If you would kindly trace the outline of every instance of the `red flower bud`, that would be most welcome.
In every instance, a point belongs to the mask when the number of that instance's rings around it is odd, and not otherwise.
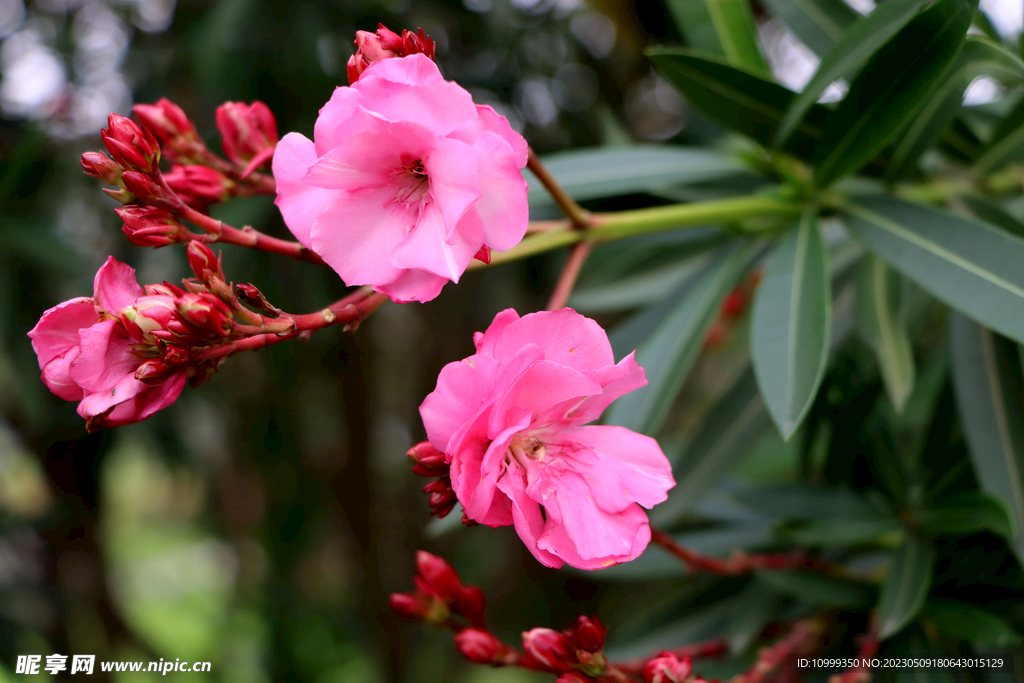
[[[570,628],[564,633],[570,646],[575,649],[593,653],[600,652],[603,648],[607,630],[596,617],[579,616]]]
[[[384,59],[405,57],[414,54],[424,54],[433,61],[436,43],[425,35],[421,27],[416,34],[404,29],[401,36],[387,29],[383,24],[379,24],[376,32],[357,31],[355,40],[356,52],[348,61],[347,68],[350,85],[356,81],[370,64]]]
[[[407,456],[415,461],[412,471],[420,476],[433,477],[439,477],[448,476],[450,468],[446,462],[445,454],[432,446],[427,440],[415,445],[407,452]]]
[[[170,159],[178,161],[200,161],[202,156],[201,152],[205,147],[194,125],[180,107],[166,98],[162,98],[155,104],[138,104],[133,107],[133,112],[142,123],[144,127],[160,141],[166,154]]]
[[[204,332],[216,337],[224,337],[231,333],[232,325],[231,312],[221,300],[210,294],[194,294],[188,293],[176,299],[176,307],[179,318],[200,332]]]
[[[239,102],[227,102],[218,107],[216,114],[217,126],[221,133],[225,153],[235,164],[247,166],[240,176],[245,177],[272,158],[278,139],[276,120],[268,107],[260,101],[255,101],[249,105]]]
[[[126,117],[111,113],[108,117],[108,128],[101,131],[101,138],[113,158],[124,168],[149,174],[159,172],[160,147],[151,133]]]
[[[213,252],[211,248],[199,241],[193,240],[187,244],[187,258],[190,266],[198,279],[204,283],[216,278],[223,281],[225,277],[222,268],[221,257]]]
[[[419,621],[423,619],[423,606],[421,602],[417,597],[407,594],[396,593],[389,596],[389,604],[391,609],[401,616],[410,619]]]
[[[562,633],[546,628],[535,628],[522,634],[523,646],[528,655],[539,665],[554,673],[561,673],[571,670],[576,663],[576,658]]]
[[[135,379],[150,385],[158,385],[163,383],[171,376],[181,371],[180,367],[175,367],[167,364],[160,360],[153,359],[144,362],[140,365],[135,375]]]
[[[81,165],[85,173],[90,176],[101,180],[110,185],[120,185],[122,169],[121,165],[100,152],[85,152],[81,158]]]
[[[162,208],[147,206],[130,205],[120,207],[114,210],[124,222],[123,231],[131,242],[141,246],[160,247],[184,241],[188,238],[189,232],[176,218],[173,214]]]
[[[480,249],[474,256],[474,259],[478,260],[484,263],[489,265],[491,261],[491,249],[485,243]]]
[[[169,173],[164,175],[164,181],[185,204],[197,210],[205,212],[210,205],[224,201],[229,198],[236,183],[220,172],[207,166],[197,165],[174,165]]]
[[[192,359],[190,350],[185,347],[177,345],[168,345],[164,353],[163,358],[164,362],[176,366],[185,366],[190,364]]]
[[[466,628],[455,635],[454,640],[458,651],[469,660],[475,663],[498,665],[508,663],[515,657],[514,651],[491,634],[485,630],[473,628]]]
[[[428,504],[431,506],[431,514],[440,518],[447,516],[452,510],[457,501],[457,497],[451,485],[451,481],[449,477],[443,477],[428,484],[423,487],[423,491],[429,494]]]
[[[646,664],[643,671],[643,676],[645,683],[682,683],[688,679],[692,670],[690,659],[686,658],[680,661],[670,652],[664,652]]]
[[[144,288],[148,295],[159,295],[168,296],[173,298],[181,295],[185,293],[181,288],[165,281],[163,284],[147,284]]]
[[[440,557],[423,551],[416,551],[416,568],[418,576],[422,579],[429,592],[433,593],[448,603],[455,603],[461,594],[462,586],[461,581],[455,569]]]
[[[473,626],[477,628],[485,628],[485,607],[486,599],[482,589],[476,586],[464,586],[456,602],[455,611],[463,616],[470,621]]]
[[[125,188],[142,202],[151,205],[171,208],[175,206],[177,198],[171,195],[161,185],[154,181],[152,177],[144,173],[135,171],[123,171],[122,176],[122,181]]]
[[[561,675],[554,683],[592,683],[595,679],[588,676],[579,671],[571,671]]]

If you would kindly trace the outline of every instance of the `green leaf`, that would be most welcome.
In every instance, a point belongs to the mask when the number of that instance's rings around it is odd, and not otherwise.
[[[899,533],[900,525],[896,519],[876,513],[862,518],[833,518],[816,520],[794,529],[783,530],[780,535],[788,541],[804,546],[845,547],[853,545],[874,543],[884,545],[892,543],[893,537]]]
[[[700,55],[684,49],[659,47],[649,49],[647,53],[659,74],[684,95],[688,102],[725,127],[740,133],[764,145],[769,143],[794,95],[792,91],[774,82],[709,57]],[[822,125],[830,111],[821,105],[814,105],[800,123],[784,147],[786,151],[806,161],[810,159],[815,143],[823,137]]]
[[[857,198],[844,208],[843,216],[850,233],[878,256],[939,299],[976,320],[1018,341],[1024,341],[1024,272],[1019,265],[1024,262],[1024,242],[988,225],[914,203],[883,196]]]
[[[752,370],[747,369],[711,410],[688,445],[681,460],[672,470],[677,485],[669,492],[667,500],[655,508],[651,514],[652,523],[658,526],[670,525],[688,512],[705,495],[714,491],[716,486],[753,447],[772,423],[757,388]]]
[[[954,387],[973,466],[982,489],[1002,503],[1010,515],[1014,534],[1011,546],[1019,559],[1024,563],[1024,427],[1021,422],[1024,399],[1015,345],[962,316],[955,316],[950,323]]]
[[[761,50],[755,23],[747,0],[705,0],[709,14],[715,27],[719,40],[730,63],[757,73],[771,74]]]
[[[998,76],[1008,76],[1018,80],[1024,79],[1024,63],[1015,55],[987,39],[976,36],[968,36],[962,50],[953,65],[933,92],[914,114],[906,128],[900,133],[897,145],[892,154],[886,175],[890,178],[899,177],[914,163],[921,154],[938,140],[950,125],[961,105],[964,91],[976,77],[983,75]]]
[[[815,74],[801,92],[793,99],[773,139],[773,146],[782,146],[809,110],[833,82],[843,78],[851,79],[870,58],[902,29],[918,12],[927,0],[891,0],[876,7],[871,14],[856,21],[844,31],[836,44],[823,58]]]
[[[571,151],[545,156],[542,160],[546,168],[570,195],[578,201],[654,190],[697,182],[702,183],[747,173],[748,169],[733,156],[701,148],[638,145],[625,148],[595,148]],[[529,201],[531,209],[555,207],[552,198],[532,174],[526,174],[529,182]]]
[[[935,623],[940,631],[957,640],[969,642],[976,647],[1019,647],[1024,641],[1021,635],[1008,626],[1002,619],[978,606],[950,600],[929,600],[927,604],[927,614]]]
[[[990,172],[1007,162],[1020,158],[1024,153],[1024,98],[1017,105],[996,127],[987,146],[975,162],[974,168],[977,172],[982,174]]]
[[[871,594],[864,586],[822,575],[803,572],[768,570],[760,570],[755,572],[758,582],[774,590],[797,598],[813,605],[824,607],[857,607],[870,601]]]
[[[752,247],[738,241],[725,248],[706,273],[637,349],[637,361],[645,368],[649,384],[617,400],[606,414],[606,423],[624,426],[641,433],[652,435],[657,432],[667,415],[674,400],[702,347],[705,332],[716,314],[723,298],[739,279],[751,257]]]
[[[913,115],[918,105],[943,77],[961,49],[978,0],[939,0],[911,22],[875,54],[851,85],[846,97],[825,123],[823,138],[816,147],[815,184],[819,187],[827,186],[844,175],[855,171],[874,157]],[[879,10],[890,5],[887,1]]]
[[[801,484],[786,484],[743,489],[730,495],[744,507],[780,519],[811,520],[821,518],[875,518],[882,512],[862,496],[843,488],[824,488]]]
[[[791,31],[806,45],[819,56],[826,55],[849,27],[859,19],[859,15],[841,0],[764,0],[773,15],[782,20]]]
[[[739,653],[745,651],[757,638],[768,624],[777,618],[781,608],[782,596],[777,592],[757,582],[753,582],[740,594],[741,608],[731,617],[724,635],[728,640],[731,653]]]
[[[915,370],[910,339],[899,318],[898,305],[900,283],[897,275],[878,258],[870,257],[863,260],[860,269],[857,296],[858,328],[864,339],[874,350],[888,395],[897,413],[901,413],[913,387]]]
[[[967,194],[959,197],[974,216],[978,219],[1000,228],[1017,237],[1024,238],[1024,225],[1016,217],[994,202],[980,196]]]
[[[706,3],[699,0],[667,0],[667,6],[676,26],[688,45],[706,52],[717,55],[725,55],[723,47],[718,37],[717,31]]]
[[[914,619],[923,606],[931,584],[933,559],[931,550],[920,539],[908,534],[905,538],[903,545],[894,552],[888,575],[882,586],[877,607],[877,615],[879,626],[879,638],[885,639],[897,633]]]
[[[1007,538],[1013,537],[1012,524],[1003,505],[994,498],[975,491],[965,491],[940,500],[927,509],[918,513],[917,518],[922,528],[931,533],[969,534],[984,531],[989,531]]]
[[[796,226],[783,236],[768,262],[764,279],[755,297],[752,321],[752,357],[757,380],[769,411],[784,439],[788,439],[798,427],[810,406],[823,378],[829,347],[831,308],[828,256],[814,213],[806,210]]]

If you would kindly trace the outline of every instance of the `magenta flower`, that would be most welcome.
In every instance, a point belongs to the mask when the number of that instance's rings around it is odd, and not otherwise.
[[[350,285],[369,285],[399,302],[432,300],[447,281],[457,282],[472,259],[484,247],[507,251],[523,238],[528,223],[527,186],[520,172],[527,160],[527,143],[491,107],[474,105],[470,94],[457,84],[444,81],[435,63],[423,54],[371,63],[352,87],[339,87],[321,111],[314,130],[315,143],[296,133],[287,134],[277,146],[272,165],[278,192],[276,201],[291,232],[303,244],[317,253]]]
[[[133,268],[110,257],[95,275],[93,298],[75,298],[48,310],[29,334],[41,368],[43,381],[51,391],[62,399],[79,402],[78,413],[86,419],[89,430],[141,421],[170,404],[180,395],[186,380],[185,368],[161,373],[157,378],[140,381],[136,375],[149,376],[152,366],[139,352],[145,345],[145,336],[159,325],[143,323],[154,316],[142,316],[132,330],[140,339],[134,338],[122,320],[124,310],[135,312],[133,307],[140,298],[148,299],[150,307],[157,303],[155,299],[167,299],[173,308],[174,299],[170,297],[144,297],[145,291],[137,284]],[[167,307],[155,305],[154,312]]]
[[[469,519],[494,527],[512,524],[537,560],[556,569],[564,563],[593,570],[636,558],[651,540],[648,518],[640,506],[650,508],[665,499],[674,482],[669,463],[655,440],[618,426],[589,426],[614,399],[646,384],[645,373],[631,354],[615,365],[607,335],[597,323],[567,308],[558,311],[533,313],[522,318],[511,308],[498,314],[486,332],[475,335],[477,354],[443,367],[434,390],[419,407],[430,442],[445,453],[451,465],[452,486]]]

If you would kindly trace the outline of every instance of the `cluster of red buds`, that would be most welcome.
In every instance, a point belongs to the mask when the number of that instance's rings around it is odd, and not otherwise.
[[[403,57],[415,54],[423,54],[429,58],[434,59],[436,43],[426,35],[421,27],[416,34],[406,29],[400,35],[386,28],[383,24],[379,24],[376,32],[357,31],[355,40],[356,52],[349,60],[347,64],[349,83],[355,83],[363,72],[374,62],[390,58]]]
[[[460,616],[471,628],[486,630],[485,617],[485,598],[482,590],[475,586],[464,586],[456,570],[443,559],[424,551],[418,551],[416,555],[415,594],[394,593],[390,597],[390,605],[395,612],[404,617],[441,626],[452,626],[460,629],[466,624],[455,618]]]
[[[691,660],[687,658],[678,659],[672,652],[664,652],[649,661],[643,670],[643,676],[645,683],[705,683],[704,679],[698,676],[693,676]]]
[[[105,191],[122,203],[136,208],[161,208],[166,212],[129,211],[124,231],[132,241],[143,246],[161,246],[189,239],[189,233],[168,220],[170,214],[181,214],[185,206],[202,213],[208,212],[209,206],[233,197],[273,192],[273,179],[253,172],[271,160],[277,143],[277,126],[271,111],[261,101],[250,104],[227,102],[217,109],[217,120],[228,161],[212,153],[198,134],[195,126],[180,107],[165,98],[154,104],[137,104],[132,110],[143,125],[116,114],[109,114],[107,128],[100,133],[111,158],[95,151],[83,154],[81,164],[86,173],[116,187]],[[172,162],[171,170],[164,175],[160,167],[161,157]]]
[[[723,301],[718,315],[709,327],[705,336],[704,348],[713,348],[722,346],[728,341],[734,328],[749,309],[755,293],[763,276],[762,270],[757,269],[748,274],[744,280],[730,291]]]
[[[606,673],[608,663],[603,651],[607,630],[596,617],[579,616],[569,629],[561,632],[546,628],[535,628],[522,634],[522,643],[531,668],[560,674],[562,683],[574,683],[598,679]]]
[[[425,441],[414,446],[407,452],[408,456],[414,460],[412,471],[420,476],[437,478],[423,487],[423,491],[429,495],[429,503],[432,515],[442,518],[448,515],[454,507],[457,501],[450,477],[450,467],[446,460],[445,454],[434,448],[429,442]],[[462,523],[471,526],[477,524],[463,515]]]

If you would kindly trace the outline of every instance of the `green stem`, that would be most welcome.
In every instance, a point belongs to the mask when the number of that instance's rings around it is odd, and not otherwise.
[[[729,223],[755,217],[797,215],[801,209],[800,204],[780,198],[766,195],[754,195],[713,201],[670,205],[622,212],[592,214],[590,218],[591,228],[584,230],[575,229],[569,224],[560,229],[550,229],[528,235],[520,244],[510,250],[492,255],[491,265],[509,262],[575,244],[583,240],[598,243],[669,230],[702,225]],[[469,269],[485,268],[483,263],[473,262]],[[752,233],[757,228],[748,228]]]

